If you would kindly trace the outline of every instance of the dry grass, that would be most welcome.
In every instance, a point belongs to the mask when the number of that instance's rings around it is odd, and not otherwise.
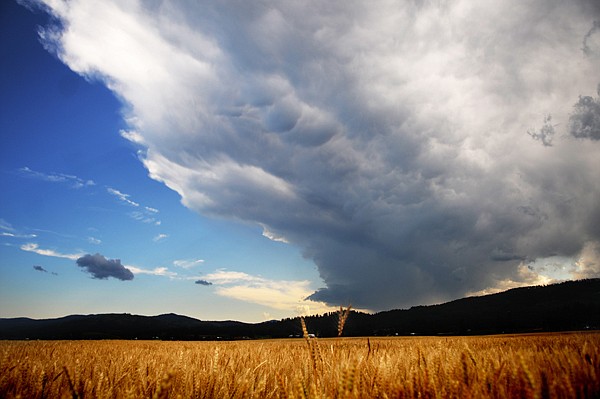
[[[93,341],[0,341],[0,398],[59,398],[63,397],[114,398],[192,398],[432,398],[587,398],[600,397],[600,333],[554,334],[476,337],[447,337],[298,339],[226,342]]]

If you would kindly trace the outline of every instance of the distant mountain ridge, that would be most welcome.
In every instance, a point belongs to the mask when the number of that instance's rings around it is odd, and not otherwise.
[[[464,298],[438,305],[418,306],[403,310],[393,310],[370,314],[352,311],[346,323],[343,336],[404,335],[462,335],[600,329],[600,279],[587,279],[550,285],[518,288],[491,295]],[[0,319],[0,339],[139,339],[194,340],[277,338],[301,335],[299,317],[259,323],[247,323],[235,321],[204,321],[171,313],[155,316],[145,316],[126,314],[73,315],[52,319],[8,318]],[[333,312],[318,316],[305,317],[309,332],[322,337],[337,336],[337,314]]]

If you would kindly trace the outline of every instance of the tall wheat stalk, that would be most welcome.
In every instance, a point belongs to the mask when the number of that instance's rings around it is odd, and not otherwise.
[[[345,310],[341,305],[338,314],[338,328],[337,333],[338,331],[338,337],[341,337],[347,319],[350,313],[352,307],[350,304]]]

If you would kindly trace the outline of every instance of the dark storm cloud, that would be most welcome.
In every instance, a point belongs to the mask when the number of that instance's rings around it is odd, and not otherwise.
[[[102,78],[127,104],[131,140],[145,149],[142,159],[151,176],[179,193],[184,205],[205,215],[261,224],[265,236],[295,245],[314,261],[326,286],[311,297],[332,304],[351,303],[356,307],[380,309],[441,301],[507,283],[536,283],[542,277],[521,264],[557,255],[577,261],[585,251],[587,276],[600,273],[593,248],[599,245],[600,160],[596,137],[597,100],[582,97],[599,82],[600,57],[595,56],[598,34],[594,21],[600,19],[597,1],[455,1],[440,2],[383,2],[376,5],[351,1],[261,2],[104,2],[97,9],[92,2],[76,1],[52,6],[57,16],[70,27],[61,36],[47,36],[60,44],[60,58],[79,74]],[[591,140],[569,140],[562,132]],[[118,19],[119,30],[110,29]]]
[[[503,262],[508,261],[512,261],[516,260],[523,261],[527,259],[524,256],[513,253],[512,252],[501,249],[494,249],[490,255],[490,259],[496,261]]]
[[[87,254],[77,259],[76,262],[78,266],[83,268],[87,272],[91,274],[94,279],[105,279],[112,277],[123,281],[128,280],[132,280],[134,277],[133,273],[128,269],[122,265],[120,259],[107,259],[97,252],[95,255]]]
[[[587,138],[593,140],[600,140],[600,97],[595,98],[588,96],[580,96],[579,101],[575,104],[573,113],[569,119],[569,130],[570,134],[577,138]],[[600,96],[600,83],[598,86],[598,95]]]
[[[591,56],[600,57],[600,21],[594,21],[592,27],[584,37],[582,50],[587,56]]]
[[[212,285],[212,283],[208,281],[204,280],[203,280],[199,279],[201,280],[197,280],[196,279],[195,284],[203,285],[204,286],[208,286]]]

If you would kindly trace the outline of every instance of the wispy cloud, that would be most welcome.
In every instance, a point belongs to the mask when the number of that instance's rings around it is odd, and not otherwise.
[[[202,259],[180,259],[182,260],[177,260],[173,261],[173,264],[178,267],[184,268],[185,269],[189,269],[200,265],[206,262]]]
[[[73,175],[52,172],[50,173],[41,172],[33,170],[28,167],[23,167],[18,170],[24,176],[41,180],[56,183],[63,183],[68,185],[72,188],[76,188],[77,189],[90,186],[94,186],[95,184],[93,180],[85,180]]]
[[[100,239],[90,236],[87,239],[87,241],[91,244],[98,245],[102,243],[102,241]]]
[[[0,232],[0,236],[18,238],[34,238],[38,236],[35,234],[23,234],[7,232]]]
[[[0,219],[0,236],[2,237],[21,238],[34,238],[38,236],[35,234],[25,234],[18,231],[9,223],[3,219]]]
[[[131,195],[120,192],[120,191],[110,187],[107,187],[107,192],[112,195],[115,196],[121,201],[125,203],[135,207],[139,207],[141,205],[140,204],[129,199]]]
[[[84,254],[80,254],[82,253],[76,254],[64,254],[54,250],[50,249],[45,249],[39,248],[39,245],[35,243],[27,243],[20,246],[20,249],[27,252],[32,252],[41,255],[51,257],[63,258],[67,259],[76,260]]]
[[[154,242],[158,242],[163,240],[167,238],[169,236],[166,234],[161,233],[161,234],[156,235],[153,239]]]
[[[134,219],[141,222],[158,226],[161,225],[161,221],[155,217],[157,213],[158,215],[159,210],[155,208],[147,206],[143,206],[139,203],[131,199],[131,195],[122,192],[116,189],[107,186],[107,192],[112,195],[118,198],[123,203],[138,209],[138,210],[130,212],[129,216]]]
[[[215,292],[219,295],[247,302],[259,304],[276,309],[292,311],[298,314],[311,314],[334,310],[334,308],[317,301],[313,301],[305,299],[313,292],[310,287],[310,282],[306,280],[295,281],[285,280],[274,280],[237,271],[230,271],[221,269],[206,275],[201,281],[209,282],[216,286]]]
[[[158,226],[160,226],[162,222],[146,212],[134,211],[135,212],[130,212],[129,215],[131,218],[144,223],[151,224]]]
[[[10,232],[14,232],[15,230],[12,225],[5,220],[1,218],[0,219],[0,230],[2,230]]]
[[[164,267],[157,267],[153,269],[148,269],[136,267],[137,266],[125,265],[132,273],[137,274],[143,274],[159,276],[163,276],[171,278],[177,278],[178,274],[169,270],[168,268]]]

